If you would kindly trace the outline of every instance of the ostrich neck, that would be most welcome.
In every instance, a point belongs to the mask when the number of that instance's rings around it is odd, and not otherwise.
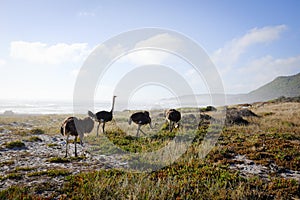
[[[151,129],[153,129],[154,128],[151,121],[150,122],[149,124]]]
[[[114,108],[115,101],[115,97],[113,97],[112,107],[111,110],[111,114],[113,112]]]

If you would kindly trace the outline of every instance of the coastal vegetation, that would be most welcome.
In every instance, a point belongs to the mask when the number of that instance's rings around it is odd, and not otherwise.
[[[210,130],[214,128],[208,124],[199,126],[186,124],[188,132],[177,129],[170,133],[166,123],[162,122],[156,129],[152,130],[145,127],[142,129],[148,134],[135,137],[136,127],[128,127],[126,118],[128,111],[115,114],[115,122],[108,122],[106,126],[106,134],[101,133],[97,138],[95,127],[92,133],[86,134],[84,140],[86,145],[79,150],[79,157],[64,158],[64,139],[59,132],[59,127],[66,116],[58,115],[48,115],[21,117],[17,116],[0,117],[1,130],[0,155],[1,153],[0,166],[1,170],[0,177],[0,199],[146,199],[300,199],[300,106],[299,102],[274,100],[267,102],[256,103],[247,108],[258,116],[242,117],[249,123],[245,125],[230,124],[222,126],[217,142],[212,149],[203,159],[200,154],[202,141]],[[188,137],[193,136],[192,142],[183,154],[171,164],[161,166],[152,171],[153,167],[156,163],[150,160],[135,157],[134,153],[142,153],[155,151],[167,145],[176,138]],[[32,154],[31,149],[33,145],[40,145],[40,162],[33,165],[28,161],[26,166],[20,166],[21,161]],[[183,120],[195,122],[192,115],[198,116],[199,109],[190,108],[182,110]],[[161,120],[160,116],[161,111],[151,112],[152,118]],[[101,155],[96,162],[91,162],[92,157],[96,155]],[[126,162],[125,166],[116,163],[117,158],[121,162]],[[214,110],[204,112],[213,116]],[[9,158],[7,154],[11,152],[16,156]],[[43,182],[34,184],[36,179],[44,180]],[[133,152],[133,156],[123,154]],[[230,107],[241,108],[237,105]],[[43,163],[46,167],[42,168]]]

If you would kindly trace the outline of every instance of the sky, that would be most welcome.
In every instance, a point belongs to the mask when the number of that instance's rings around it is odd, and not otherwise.
[[[25,100],[72,100],[78,74],[89,55],[101,44],[120,34],[130,31],[149,27],[153,27],[175,31],[189,38],[200,46],[206,53],[216,68],[222,82],[226,94],[247,93],[271,81],[278,76],[285,76],[300,73],[300,0],[253,0],[249,1],[231,0],[191,0],[183,1],[161,0],[92,0],[88,1],[78,0],[26,0],[0,0],[0,100],[10,99]],[[159,64],[179,66],[178,70],[191,86],[195,93],[205,93],[209,92],[203,80],[185,63],[177,57],[165,56],[165,52],[145,51],[135,54],[133,53],[126,58],[121,58],[114,63],[98,81],[94,97],[99,100],[110,101],[115,87],[124,76],[136,67],[146,64]],[[156,84],[138,88],[131,94],[133,98],[150,101],[159,98],[167,98],[173,95],[171,91]],[[167,38],[163,41],[172,42],[171,38]],[[148,40],[153,42],[155,37]]]

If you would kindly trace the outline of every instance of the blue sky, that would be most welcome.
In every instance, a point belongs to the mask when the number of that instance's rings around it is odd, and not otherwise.
[[[42,1],[0,0],[0,85],[0,99],[53,100],[72,100],[76,76],[84,61],[96,46],[118,34],[135,29],[147,27],[155,27],[173,30],[188,36],[200,45],[210,57],[219,72],[223,82],[226,93],[247,93],[272,80],[278,76],[295,74],[300,72],[300,1],[296,0],[260,0],[244,1],[234,0],[212,1],[201,1],[141,0],[128,0],[68,1],[48,0]],[[118,81],[113,72],[106,75],[106,79],[116,79],[108,83],[100,83],[99,88],[105,88],[95,96],[102,100],[110,100],[113,92],[113,83]],[[161,89],[159,96],[154,94],[157,89],[149,88],[149,96],[142,95],[146,99],[155,96],[162,98],[167,97],[171,94],[167,92],[165,97]],[[201,89],[203,84],[191,81],[196,92],[207,92]],[[194,75],[187,70],[186,75],[192,81]],[[134,95],[139,96],[141,90]]]

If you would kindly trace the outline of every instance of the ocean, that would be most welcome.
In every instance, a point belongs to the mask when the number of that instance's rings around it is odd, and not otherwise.
[[[13,114],[68,114],[76,112],[77,113],[86,113],[88,109],[91,110],[95,109],[93,108],[86,108],[86,106],[82,105],[80,105],[76,106],[76,111],[74,111],[74,107],[72,102],[54,101],[23,101],[5,100],[1,100],[0,103],[0,114],[10,115]],[[110,103],[99,103],[94,105],[95,108],[105,108],[110,109],[111,106]]]
[[[110,100],[104,101],[94,100],[94,105],[83,104],[74,106],[72,100],[66,101],[48,101],[36,100],[38,101],[30,100],[0,100],[0,115],[7,114],[5,115],[18,114],[86,114],[88,110],[95,112],[103,110],[109,111],[112,105]],[[117,99],[115,104],[114,111],[133,110],[148,110],[148,111],[160,109],[178,108],[187,107],[205,107],[209,105],[219,106],[212,104],[211,97],[208,97],[208,95],[203,95],[196,98],[193,96],[183,96],[179,98],[159,99],[154,101],[152,100],[136,101]],[[218,95],[213,98],[223,100]]]
[[[111,102],[102,102],[96,103],[92,106],[88,106],[83,104],[74,106],[72,101],[31,101],[9,100],[0,100],[0,115],[27,114],[74,114],[72,113],[81,114],[85,114],[89,110],[94,112],[102,110],[107,110],[108,112],[111,108]],[[115,107],[115,111],[132,110],[142,110],[163,109],[172,107],[176,108],[179,104],[167,102],[155,103],[147,103],[138,103],[127,105],[116,103]]]

